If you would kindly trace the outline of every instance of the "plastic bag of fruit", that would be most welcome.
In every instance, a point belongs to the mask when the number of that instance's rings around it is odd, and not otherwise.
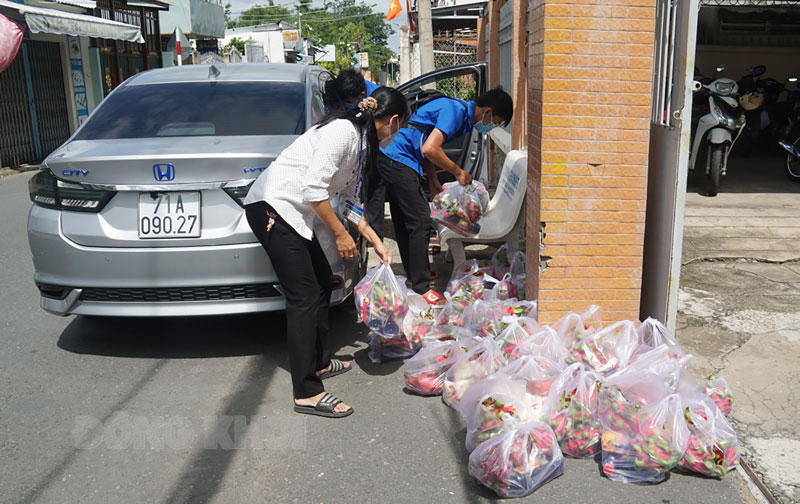
[[[435,221],[441,223],[462,236],[473,237],[479,233],[481,228],[480,221],[488,207],[489,195],[484,185],[476,180],[469,185],[464,186],[457,182],[444,183],[443,191],[434,196],[431,203],[431,218]]]
[[[408,310],[407,291],[403,277],[399,277],[394,274],[389,266],[381,264],[369,270],[365,276],[357,285],[354,291],[355,304],[362,322],[373,332],[387,339],[400,336],[404,318]]]
[[[711,477],[722,478],[729,472],[737,467],[739,462],[740,450],[738,439],[734,430],[722,411],[704,401],[695,401],[688,404],[684,411],[684,415],[687,422],[690,435],[686,450],[683,458],[679,464],[679,468]]]
[[[534,355],[526,355],[510,362],[498,371],[497,375],[507,375],[513,380],[522,382],[528,395],[527,400],[536,415],[536,421],[545,421],[544,404],[549,394],[553,384],[564,368],[563,363],[553,361],[546,357]]]
[[[475,383],[464,394],[459,404],[458,410],[465,422],[467,427],[466,440],[465,444],[468,451],[472,451],[478,445],[496,435],[502,430],[502,415],[507,414],[511,415],[521,422],[533,421],[538,418],[530,405],[531,401],[525,387],[525,383],[506,374],[497,373]]]
[[[635,325],[630,321],[620,321],[575,341],[570,351],[570,359],[574,362],[581,362],[602,375],[607,376],[626,367],[638,345],[638,338]]]
[[[603,425],[602,448],[602,468],[605,475],[615,481],[626,483],[657,483],[663,481],[670,470],[678,465],[684,456],[690,435],[681,400],[678,394],[671,394],[660,401],[644,408],[637,412],[638,420],[630,424],[633,429],[618,429],[601,415]]]
[[[563,456],[552,431],[547,425],[539,422],[520,423],[510,415],[503,416],[503,431],[480,445],[469,456],[469,472],[476,480],[502,497],[521,497],[529,494],[548,482],[563,474],[565,465]]]
[[[406,362],[404,373],[405,383],[408,390],[421,395],[441,395],[443,386],[445,374],[455,362],[464,357],[465,352],[457,341],[451,340],[432,343],[421,350]]]
[[[529,337],[519,344],[518,349],[519,354],[524,355],[542,356],[557,362],[563,363],[566,359],[568,355],[568,351],[563,342],[559,334],[550,326],[543,326],[531,333]]]
[[[482,379],[491,375],[504,365],[506,361],[497,343],[492,338],[484,338],[477,342],[472,344],[466,355],[453,364],[446,373],[443,391],[443,400],[449,406],[456,408],[467,389]]]
[[[599,330],[602,326],[601,311],[599,306],[595,305],[591,305],[582,313],[570,312],[564,316],[552,326],[559,335],[567,348],[571,348],[575,343],[579,342],[587,336]]]
[[[599,393],[603,380],[601,376],[594,372],[586,369],[577,364],[572,364],[554,383],[545,406],[548,423],[554,431],[564,454],[578,458],[592,457],[599,452],[602,429],[598,413]]]

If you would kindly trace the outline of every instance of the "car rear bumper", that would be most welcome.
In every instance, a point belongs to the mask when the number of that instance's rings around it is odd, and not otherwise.
[[[39,287],[46,286],[57,291],[41,295],[41,307],[51,313],[63,316],[73,314],[103,316],[186,316],[234,314],[285,309],[285,304],[276,275],[265,252],[259,243],[194,247],[124,248],[81,246],[66,238],[61,230],[60,211],[33,206],[29,214],[28,235],[35,269],[34,280]],[[332,304],[339,303],[347,297],[346,289],[341,288],[332,292]]]

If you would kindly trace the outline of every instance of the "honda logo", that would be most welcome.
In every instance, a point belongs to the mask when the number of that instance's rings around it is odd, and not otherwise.
[[[153,164],[153,175],[156,181],[170,181],[174,180],[175,176],[175,168],[174,164],[168,163],[162,163],[158,164]]]

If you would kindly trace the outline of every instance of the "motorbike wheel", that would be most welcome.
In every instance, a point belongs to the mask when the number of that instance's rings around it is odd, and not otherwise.
[[[708,196],[716,196],[718,192],[720,177],[724,161],[725,145],[711,145],[710,148],[711,163],[710,167],[710,171],[706,176],[706,191]]]
[[[787,159],[785,168],[785,172],[788,179],[794,182],[800,183],[800,158],[791,154],[787,154]]]

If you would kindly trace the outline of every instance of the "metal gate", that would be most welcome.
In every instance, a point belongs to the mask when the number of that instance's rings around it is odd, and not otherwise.
[[[7,69],[0,73],[0,124],[0,166],[10,166],[22,164],[36,158],[35,143],[33,137],[33,132],[25,71],[22,54],[22,48]]]
[[[0,73],[0,117],[0,166],[17,165],[39,161],[63,143],[70,136],[70,130],[60,45],[56,43],[24,40],[17,56],[9,68]]]
[[[42,157],[46,157],[51,152],[65,142],[70,135],[70,130],[60,45],[56,43],[36,41],[28,41],[28,53],[31,66],[31,73],[35,107]]]
[[[683,219],[685,203],[685,187],[688,169],[691,122],[692,87],[697,29],[698,0],[656,0],[656,35],[654,61],[653,95],[650,140],[644,255],[640,317],[654,316],[674,330],[681,259],[681,247],[683,239]]]

